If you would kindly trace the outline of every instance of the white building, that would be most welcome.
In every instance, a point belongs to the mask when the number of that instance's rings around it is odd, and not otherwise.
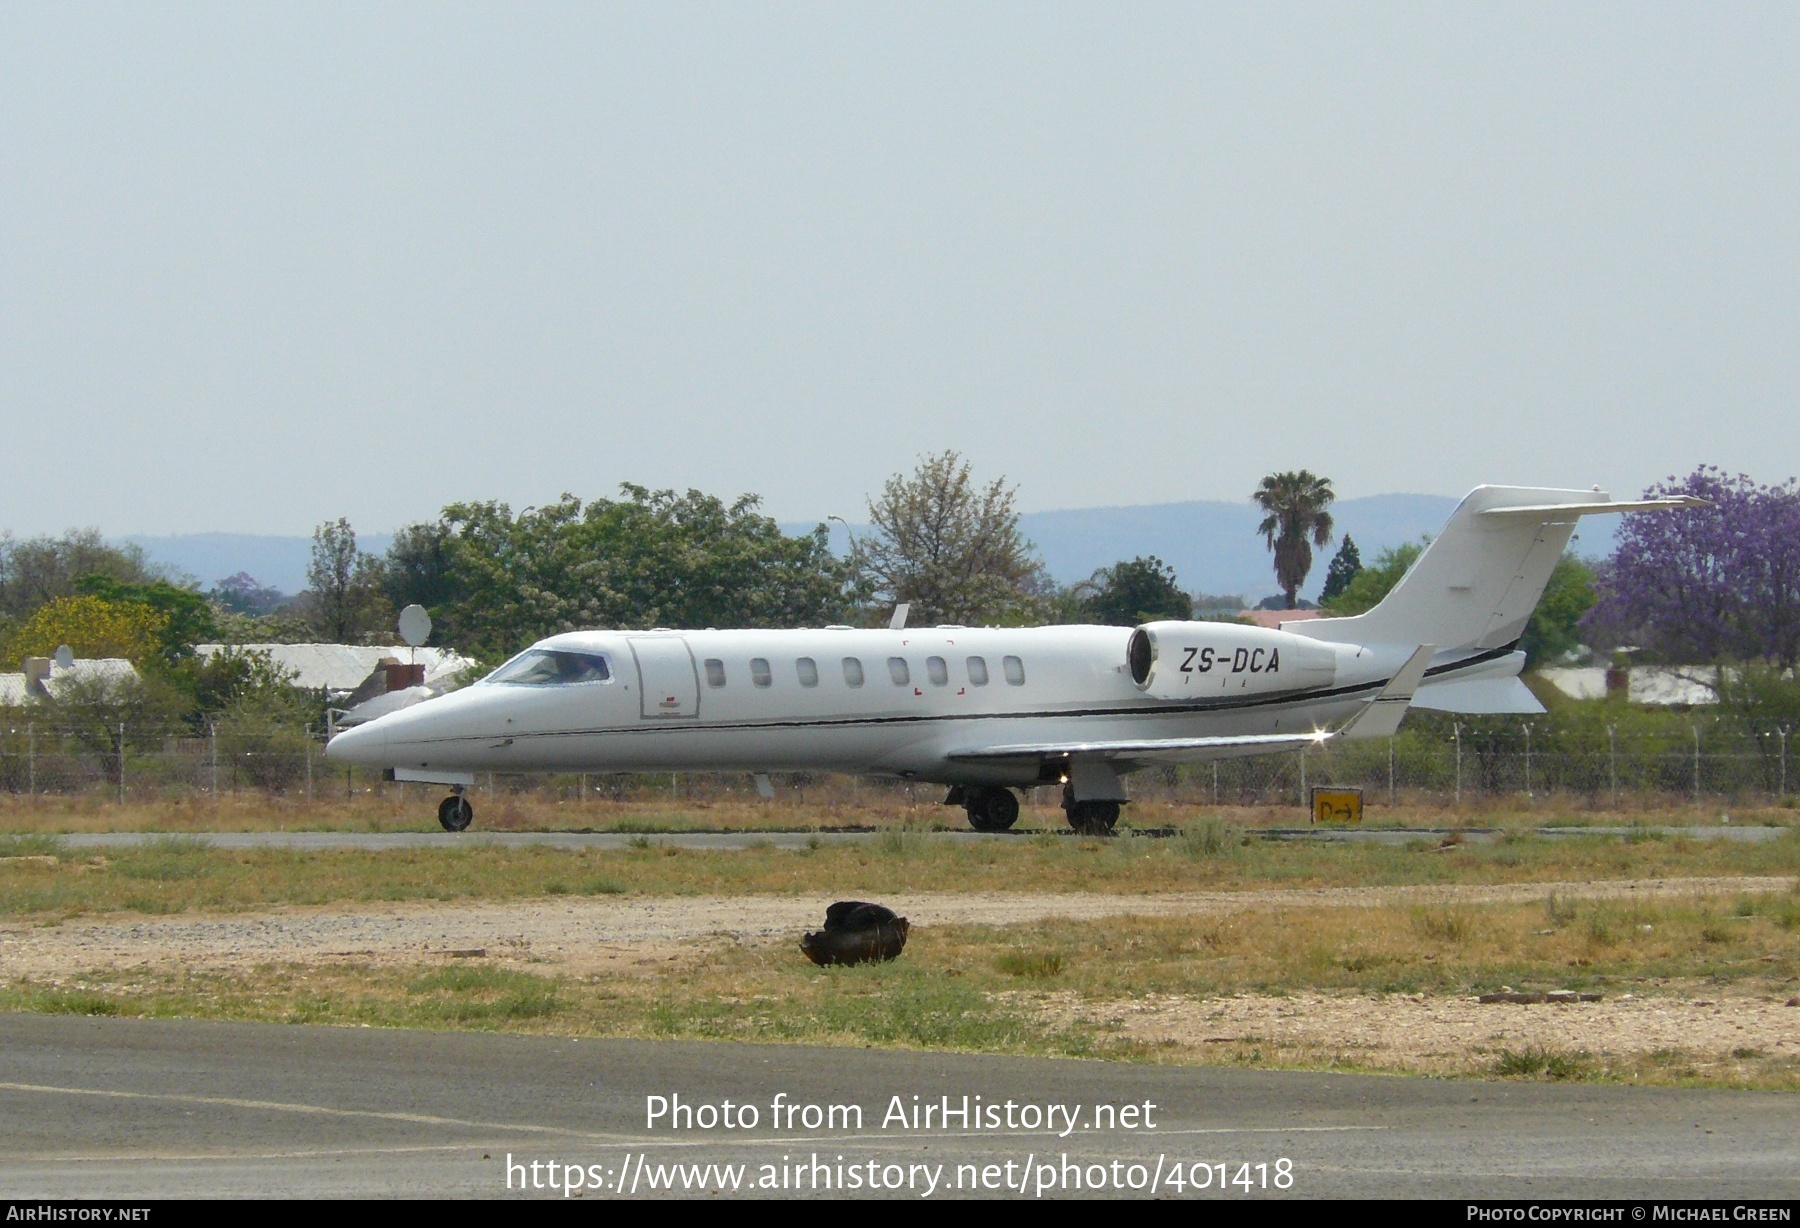
[[[74,659],[67,667],[58,664],[51,658],[25,658],[23,671],[15,673],[0,673],[0,706],[21,706],[30,702],[56,697],[71,683],[96,679],[138,679],[137,671],[129,660],[121,658]]]

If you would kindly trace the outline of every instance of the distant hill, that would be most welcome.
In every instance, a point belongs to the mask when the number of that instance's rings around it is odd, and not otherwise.
[[[1195,501],[1169,504],[1043,512],[1021,515],[1021,528],[1033,541],[1053,576],[1067,584],[1088,577],[1096,568],[1139,555],[1155,555],[1174,568],[1184,589],[1215,594],[1240,594],[1251,604],[1276,591],[1270,552],[1255,530],[1263,515],[1249,502]],[[1440,530],[1459,500],[1445,496],[1396,494],[1339,500],[1331,509],[1337,526],[1332,544],[1319,551],[1306,596],[1315,597],[1324,580],[1325,565],[1346,533],[1354,537],[1366,562],[1379,550]]]
[[[1021,515],[1021,526],[1056,579],[1066,584],[1087,578],[1095,569],[1140,555],[1156,555],[1174,568],[1184,588],[1215,594],[1240,594],[1251,604],[1275,591],[1270,556],[1254,529],[1261,516],[1249,502],[1196,501],[1179,503],[1037,512]],[[133,537],[122,539],[140,545],[153,560],[187,573],[207,589],[225,577],[244,571],[261,583],[292,594],[304,589],[311,538],[221,533]],[[1307,596],[1316,596],[1329,558],[1346,532],[1355,538],[1366,561],[1381,549],[1439,530],[1458,500],[1446,496],[1394,494],[1341,500],[1332,508],[1338,527],[1334,542],[1320,553]],[[374,553],[386,552],[392,535],[370,534],[359,537],[359,546]],[[814,523],[792,522],[781,525],[789,533],[811,532]],[[833,523],[834,547],[845,548],[844,529]]]
[[[293,595],[307,588],[306,573],[312,542],[310,537],[213,533],[158,536],[137,535],[118,539],[141,547],[152,560],[193,577],[203,589],[210,589],[220,580],[243,571],[262,584]],[[362,550],[378,554],[386,553],[392,540],[392,534],[359,535],[358,544]]]
[[[1069,584],[1087,578],[1098,568],[1141,555],[1155,555],[1174,568],[1184,589],[1218,595],[1239,594],[1250,604],[1276,591],[1270,554],[1255,529],[1262,516],[1249,502],[1195,501],[1177,503],[1022,513],[1019,524],[1057,580]],[[1365,561],[1380,550],[1439,530],[1459,500],[1444,496],[1397,494],[1342,500],[1332,506],[1338,527],[1332,544],[1321,551],[1307,596],[1314,596],[1324,580],[1325,564],[1346,532],[1355,538]],[[844,549],[845,530],[833,523],[833,545]],[[781,526],[789,533],[808,532],[813,525],[795,522]]]

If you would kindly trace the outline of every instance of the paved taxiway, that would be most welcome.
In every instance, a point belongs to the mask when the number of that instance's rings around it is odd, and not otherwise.
[[[818,1155],[852,1164],[999,1164],[1066,1155],[1084,1164],[1132,1161],[1263,1163],[1292,1159],[1295,1195],[1554,1197],[1799,1197],[1800,1096],[1585,1085],[1472,1082],[831,1049],[16,1015],[0,1017],[0,1186],[10,1198],[220,1195],[504,1195],[507,1157],[592,1165],[609,1178],[647,1162],[766,1164]],[[891,1096],[1071,1104],[1155,1102],[1156,1131],[916,1133],[878,1127]],[[778,1090],[801,1103],[862,1105],[864,1130],[773,1132],[765,1110],[758,1130],[647,1134],[645,1096],[678,1093],[687,1101],[767,1104]]]
[[[374,851],[431,847],[546,847],[562,849],[618,849],[646,841],[692,849],[801,848],[816,843],[871,843],[880,835],[871,831],[843,832],[770,831],[634,833],[604,832],[496,832],[479,830],[453,834],[440,831],[369,833],[345,832],[222,832],[179,836],[229,850],[269,849]],[[1751,842],[1781,839],[1792,829],[1772,826],[1722,826],[1677,828],[1565,827],[1541,829],[1537,834],[1549,838],[1596,835],[1639,838],[1658,835]],[[1417,841],[1438,842],[1452,835],[1451,829],[1251,829],[1245,834],[1266,839],[1377,843],[1401,845]],[[169,834],[89,832],[59,836],[70,848],[132,847],[169,839]],[[1073,833],[1062,830],[1051,832],[978,833],[971,831],[918,832],[918,838],[956,843],[1017,840],[1046,835],[1072,837]],[[1491,843],[1503,837],[1499,832],[1465,828],[1453,834],[1467,843]],[[1164,838],[1171,831],[1129,832],[1132,838]]]

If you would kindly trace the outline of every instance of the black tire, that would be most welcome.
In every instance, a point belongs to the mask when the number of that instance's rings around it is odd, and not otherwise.
[[[473,810],[471,803],[463,796],[451,795],[442,801],[438,809],[438,820],[444,829],[451,832],[460,832],[467,829],[472,822]]]
[[[1120,812],[1120,806],[1117,801],[1099,800],[1073,802],[1066,811],[1070,827],[1079,834],[1097,836],[1108,836],[1113,834]]]
[[[980,832],[1000,832],[1008,830],[1015,824],[1019,813],[1019,801],[1010,789],[1000,787],[969,789],[965,803],[971,827]]]

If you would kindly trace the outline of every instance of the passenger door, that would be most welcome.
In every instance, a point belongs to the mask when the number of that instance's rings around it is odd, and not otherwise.
[[[698,699],[698,683],[694,660],[684,637],[676,635],[629,637],[637,668],[640,687],[641,716],[645,719],[692,718],[697,717]]]

